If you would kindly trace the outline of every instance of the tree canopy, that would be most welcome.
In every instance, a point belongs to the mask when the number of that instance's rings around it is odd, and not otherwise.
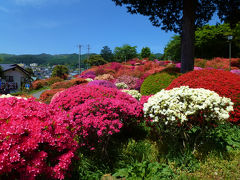
[[[181,35],[181,64],[182,62],[181,71],[183,73],[188,71],[193,70],[194,62],[194,41],[195,31],[196,27],[200,27],[207,23],[211,18],[216,11],[220,19],[220,20],[230,22],[232,25],[237,22],[240,18],[240,1],[238,0],[174,0],[112,0],[117,5],[121,6],[125,5],[129,13],[136,14],[141,14],[148,17],[154,26],[160,26],[164,30],[169,31],[173,31]]]
[[[240,41],[239,43],[240,37],[240,23],[233,29],[230,28],[229,24],[221,24],[210,26],[211,25],[206,25],[201,28],[198,28],[196,32],[195,33],[195,57],[201,58],[210,59],[214,57],[229,57],[229,44],[227,40],[227,35],[231,34],[234,38],[232,42],[232,57],[239,57],[240,55]],[[169,41],[164,50],[164,55],[165,59],[168,58],[175,61],[180,61],[181,45],[181,37],[176,35]]]
[[[66,79],[68,74],[69,74],[69,72],[68,68],[64,65],[57,65],[53,68],[52,73],[52,75],[50,76],[55,77],[59,77],[65,79]]]
[[[144,58],[149,58],[151,55],[151,51],[149,47],[143,47],[141,51],[141,57]]]
[[[104,58],[100,55],[91,55],[89,58],[89,60],[85,60],[85,64],[86,63],[90,64],[90,66],[95,66],[102,65],[107,63],[107,61],[103,59]]]
[[[114,57],[112,51],[108,46],[104,46],[102,50],[101,49],[101,53],[100,53],[104,60],[109,61],[107,62],[111,62],[114,61]]]
[[[116,60],[120,62],[124,62],[123,61],[131,59],[137,57],[137,49],[136,51],[137,46],[131,46],[127,44],[126,44],[121,47],[116,47],[114,50],[114,55]]]

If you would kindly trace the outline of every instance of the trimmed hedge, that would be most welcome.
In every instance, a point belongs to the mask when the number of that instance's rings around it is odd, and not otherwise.
[[[159,73],[153,74],[147,77],[142,84],[140,89],[140,93],[143,95],[148,95],[155,94],[161,90],[169,86],[169,85],[173,80],[179,76],[179,73],[169,72],[164,71]]]

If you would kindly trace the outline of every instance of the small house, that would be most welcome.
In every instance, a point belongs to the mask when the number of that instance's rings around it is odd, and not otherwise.
[[[16,89],[21,89],[22,85],[24,85],[31,77],[28,71],[27,71],[23,68],[16,64],[0,64],[1,67],[3,71],[3,77],[1,83],[1,89],[5,89],[4,88],[11,90],[12,89],[18,90]]]

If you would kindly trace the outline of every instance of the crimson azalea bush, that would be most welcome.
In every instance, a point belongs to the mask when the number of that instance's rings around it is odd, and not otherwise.
[[[184,86],[188,86],[191,88],[201,88],[208,89],[214,91],[223,97],[227,97],[231,99],[234,104],[234,110],[231,114],[229,121],[238,124],[240,123],[240,76],[227,71],[211,69],[205,69],[203,70],[193,71],[182,75],[174,80],[173,81],[166,89],[168,90],[172,89],[176,87]]]
[[[96,77],[96,73],[93,71],[88,71],[83,73],[78,77],[82,78],[86,79],[84,78],[89,78],[94,79]]]
[[[9,98],[0,98],[0,105],[1,110],[0,117],[0,163],[0,174],[3,179],[6,174],[8,179],[34,179],[39,175],[44,175],[50,178],[63,179],[66,172],[71,164],[71,160],[74,156],[74,153],[77,147],[77,142],[74,141],[72,133],[68,129],[68,128],[72,121],[68,116],[66,112],[62,112],[60,109],[52,108],[45,104],[37,102],[33,99],[19,99],[13,97]]]

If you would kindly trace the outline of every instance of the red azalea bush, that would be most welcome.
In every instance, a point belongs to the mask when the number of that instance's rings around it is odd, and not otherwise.
[[[211,60],[206,62],[205,66],[207,67],[211,67],[216,69],[220,69],[229,70],[229,59],[217,57]]]
[[[229,121],[238,124],[240,123],[240,76],[227,71],[211,69],[205,69],[203,70],[193,71],[182,75],[174,80],[173,81],[166,89],[168,90],[177,87],[184,86],[188,86],[191,88],[203,88],[211,90],[216,92],[217,93],[221,96],[227,97],[231,99],[234,104],[234,110],[231,114]]]
[[[36,90],[48,85],[47,81],[44,79],[42,80],[37,80],[33,82],[32,83],[32,89],[35,90]]]
[[[45,103],[49,104],[50,103],[53,96],[57,93],[66,89],[62,88],[59,88],[61,89],[53,89],[44,91],[40,96],[39,100]]]
[[[59,82],[52,84],[51,89],[56,89],[67,88],[71,87],[75,85],[84,84],[88,83],[85,79],[81,78],[78,78],[74,79],[66,81]]]
[[[240,58],[232,58],[231,61],[231,66],[234,67],[240,68]]]
[[[0,147],[0,173],[2,178],[15,179],[34,179],[39,175],[47,175],[49,178],[64,179],[64,175],[68,169],[71,163],[71,159],[74,157],[74,153],[77,147],[77,143],[73,139],[73,134],[68,129],[71,122],[67,114],[59,109],[52,108],[45,104],[37,102],[33,99],[23,100],[25,99],[7,98],[0,98],[0,105],[1,109],[0,118],[0,140],[1,138]]]
[[[194,60],[194,65],[197,67],[205,68],[207,61],[208,60],[197,58]]]

